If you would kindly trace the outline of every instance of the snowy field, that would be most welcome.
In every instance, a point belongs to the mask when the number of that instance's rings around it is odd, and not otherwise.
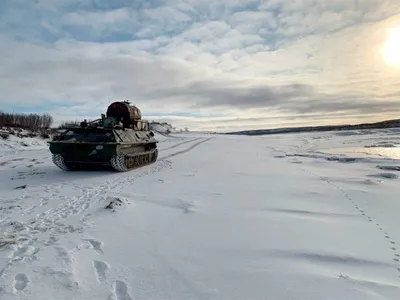
[[[0,299],[125,300],[141,299],[174,300],[209,299],[240,300],[339,300],[400,299],[400,140],[400,129],[275,135],[257,137],[180,134],[169,137],[159,135],[159,160],[154,164],[128,173],[100,172],[63,172],[53,165],[46,143],[35,138],[20,140],[16,138],[0,142]],[[123,202],[112,210],[104,208],[111,200]]]

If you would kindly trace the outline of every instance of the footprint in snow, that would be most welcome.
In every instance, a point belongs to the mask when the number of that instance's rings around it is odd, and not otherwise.
[[[113,298],[117,300],[133,300],[132,296],[130,295],[128,290],[128,286],[125,282],[120,280],[116,280],[113,285],[113,290],[114,288],[113,295],[114,296]]]
[[[14,287],[16,291],[20,291],[24,290],[27,286],[29,281],[29,278],[24,274],[17,274],[14,278]]]
[[[58,246],[57,246],[53,248],[55,249],[58,256],[65,264],[69,266],[72,264],[73,258],[70,252],[66,249],[62,247]]]
[[[53,268],[49,267],[39,267],[38,271],[42,272],[44,276],[48,276],[53,280],[54,280],[63,286],[68,289],[72,289],[80,287],[79,286],[79,282],[75,281],[73,272],[68,270],[57,270]]]
[[[93,265],[95,269],[95,274],[98,281],[100,283],[104,282],[107,279],[107,275],[106,274],[109,268],[109,266],[106,262],[100,261],[95,260],[94,262],[93,260]]]
[[[59,238],[58,237],[54,235],[50,235],[49,239],[44,243],[44,245],[49,246],[55,245],[59,240]]]
[[[89,242],[89,243],[96,252],[100,254],[104,254],[103,249],[102,251],[103,242],[95,240],[96,239],[82,239],[85,241]]]
[[[12,260],[14,261],[29,260],[33,260],[35,259],[35,255],[40,251],[40,249],[32,246],[30,245],[26,245],[18,248],[13,252],[12,256]]]

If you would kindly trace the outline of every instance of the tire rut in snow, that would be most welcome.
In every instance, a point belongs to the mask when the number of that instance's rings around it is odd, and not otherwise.
[[[164,156],[165,157],[160,158],[160,160],[165,160],[178,155],[186,153],[192,150],[201,144],[206,142],[212,139],[213,138],[206,138],[208,139],[204,139],[194,144],[188,148],[181,151],[176,152],[172,154]]]
[[[169,147],[162,149],[160,149],[160,151],[164,151],[172,149],[188,143],[196,141],[202,138],[195,138],[193,139],[188,140],[178,143],[177,143]]]

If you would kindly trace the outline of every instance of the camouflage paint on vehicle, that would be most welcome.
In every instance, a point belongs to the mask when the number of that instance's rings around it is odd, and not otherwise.
[[[62,133],[56,136],[49,144],[49,149],[53,156],[53,163],[64,170],[91,169],[95,167],[102,167],[107,166],[119,171],[127,171],[156,161],[158,156],[157,143],[153,132],[149,130],[149,126],[148,121],[137,118],[139,116],[141,119],[141,112],[135,107],[135,118],[131,118],[132,114],[129,113],[129,106],[124,108],[124,105],[129,105],[125,102],[121,102],[122,112],[119,116],[118,111],[114,109],[113,115],[105,117],[104,114],[101,119],[88,123],[82,122],[80,127],[69,127]],[[116,106],[115,101],[112,105]]]

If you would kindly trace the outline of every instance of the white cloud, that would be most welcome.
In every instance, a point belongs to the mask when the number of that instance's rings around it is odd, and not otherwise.
[[[124,21],[136,21],[136,14],[126,8],[119,9],[103,12],[72,12],[66,15],[62,18],[62,22],[66,24],[72,25],[87,26],[112,26],[118,25],[119,22]]]
[[[165,1],[162,6],[157,1],[139,5],[134,0],[65,2],[56,0],[38,0],[38,7],[28,6],[21,10],[14,6],[0,14],[0,28],[5,32],[0,38],[0,105],[12,106],[16,103],[27,107],[44,106],[52,102],[51,111],[59,118],[98,117],[112,100],[129,99],[139,105],[144,115],[158,113],[153,119],[172,120],[183,127],[201,128],[252,127],[270,127],[286,124],[311,124],[357,120],[366,116],[371,119],[391,117],[398,113],[399,81],[399,70],[386,64],[380,52],[390,28],[400,25],[399,10],[396,0],[372,0],[361,4],[357,1],[300,0],[238,1],[185,0]],[[26,15],[25,24],[14,25],[22,15]],[[43,11],[53,11],[52,18]],[[213,114],[224,115],[219,117],[206,117]],[[29,17],[38,21],[30,23]],[[59,102],[60,108],[52,108]]]
[[[262,34],[262,30],[275,30],[278,25],[277,20],[274,16],[272,12],[266,11],[241,11],[233,14],[227,21],[235,28],[244,33],[257,34]]]

